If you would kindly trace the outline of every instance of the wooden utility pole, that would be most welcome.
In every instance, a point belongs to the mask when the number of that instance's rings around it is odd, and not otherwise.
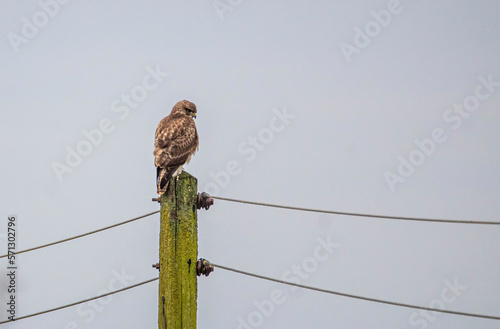
[[[159,329],[196,329],[197,297],[197,254],[198,248],[197,225],[197,179],[183,171],[179,177],[171,179],[166,193],[161,196],[161,214],[160,245],[159,249],[160,257],[159,300]]]

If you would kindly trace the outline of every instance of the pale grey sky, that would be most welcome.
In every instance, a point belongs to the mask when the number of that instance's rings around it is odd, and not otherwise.
[[[199,190],[234,198],[344,211],[466,220],[498,221],[500,177],[499,123],[500,117],[500,4],[495,1],[284,1],[101,1],[49,0],[1,1],[0,30],[1,155],[0,174],[2,184],[0,232],[1,249],[6,250],[7,215],[18,214],[20,250],[72,236],[157,210],[159,205],[150,201],[156,190],[152,151],[155,127],[178,100],[187,99],[197,104],[200,150],[186,169],[199,179]],[[317,287],[388,300],[498,316],[500,276],[500,227],[422,223],[293,212],[217,201],[211,210],[199,212],[199,256],[219,264]],[[498,328],[500,322],[442,314],[433,314],[289,288],[217,269],[207,278],[199,278],[198,328],[426,328],[483,329]],[[158,258],[159,215],[102,233],[18,256],[18,316],[34,313],[152,278],[158,274],[151,266]],[[96,302],[9,324],[4,328],[157,328],[157,282]],[[2,305],[7,298],[5,274],[0,281]],[[8,316],[2,308],[0,321]]]

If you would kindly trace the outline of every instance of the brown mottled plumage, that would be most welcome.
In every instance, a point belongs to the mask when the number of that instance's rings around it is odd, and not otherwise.
[[[166,117],[162,119],[158,125],[155,136],[155,146],[154,150],[155,164],[157,168],[157,193],[161,195],[166,191],[170,178],[177,176],[182,172],[182,166],[190,161],[191,156],[195,153],[198,148],[199,138],[193,118],[196,118],[197,109],[194,103],[186,100],[182,100],[175,104],[170,114]]]

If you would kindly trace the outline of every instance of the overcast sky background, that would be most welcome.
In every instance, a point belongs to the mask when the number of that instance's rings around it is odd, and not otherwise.
[[[197,104],[200,149],[186,169],[199,179],[199,188],[222,196],[274,203],[355,212],[467,220],[498,221],[500,177],[499,121],[500,90],[498,86],[456,130],[442,115],[474,94],[482,76],[500,82],[500,4],[496,1],[402,1],[394,8],[389,1],[233,1],[232,10],[217,14],[212,1],[69,1],[44,23],[39,1],[1,1],[0,23],[1,193],[0,244],[4,255],[8,214],[18,214],[19,250],[73,236],[157,210],[153,150],[155,127],[178,100],[187,99]],[[199,212],[199,255],[215,263],[278,278],[307,261],[311,272],[301,284],[426,307],[445,297],[445,309],[499,316],[500,298],[500,226],[410,222],[298,212],[216,201],[213,209]],[[260,328],[482,328],[498,328],[500,322],[445,314],[421,314],[417,311],[309,291],[292,291],[288,287],[216,269],[209,277],[198,280],[198,328],[238,328],[238,318],[260,324]],[[158,261],[159,215],[153,216],[112,230],[18,256],[18,317],[98,295],[106,289],[135,284],[159,275],[150,265]],[[157,281],[98,302],[4,325],[8,328],[157,328]],[[389,171],[397,175],[401,157],[407,159],[416,148],[415,140],[429,139],[437,128],[447,139],[392,191],[383,175]],[[59,180],[53,168],[56,162],[65,165],[68,152],[87,139],[81,130],[97,129],[103,119],[109,131],[81,162]],[[348,61],[341,49],[341,43],[355,45],[356,27],[375,26],[372,11],[386,10],[389,6],[398,12]],[[23,16],[32,23],[34,14],[43,26],[16,47],[9,40],[9,32],[23,38]],[[271,316],[259,315],[255,303],[268,299],[276,288],[283,293],[284,302],[274,306]],[[340,245],[322,261],[310,263],[321,238]],[[142,101],[127,110],[120,97],[135,89]],[[217,183],[214,175],[224,176],[228,162],[239,166],[228,184]],[[248,137],[260,134],[268,142],[251,154]],[[285,109],[293,117],[286,126],[272,118]],[[2,306],[6,301],[7,278],[0,276]],[[451,294],[446,281],[468,287]],[[163,73],[148,79],[148,68]],[[144,78],[151,90],[140,94]],[[116,273],[127,273],[121,282],[116,280]],[[3,305],[0,320],[8,318]],[[282,130],[269,136],[270,127]],[[2,258],[2,274],[8,264]]]

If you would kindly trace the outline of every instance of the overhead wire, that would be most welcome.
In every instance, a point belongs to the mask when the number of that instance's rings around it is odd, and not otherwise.
[[[340,215],[364,217],[399,220],[446,223],[467,224],[500,225],[500,222],[482,221],[472,221],[441,219],[380,215],[338,211],[299,207],[251,201],[215,196],[209,196],[214,199],[231,202],[284,209],[300,211]],[[335,295],[367,301],[415,309],[458,315],[496,320],[500,320],[500,316],[494,316],[463,312],[440,309],[389,301],[373,298],[360,296],[324,289],[302,285],[272,278],[211,263],[216,267],[244,275],[287,285],[295,286],[301,288]],[[160,212],[159,210],[150,213],[92,231],[61,240],[39,246],[15,252],[15,255],[55,245],[83,237],[110,229],[142,219]],[[51,312],[80,304],[107,296],[136,287],[140,286],[159,279],[155,278],[105,294],[45,311],[40,312],[20,317],[14,320],[19,320]],[[12,322],[12,320],[0,322],[0,324]],[[1,259],[9,256],[9,254],[0,256]]]
[[[395,220],[430,222],[444,223],[465,224],[490,225],[500,225],[500,222],[490,221],[473,221],[463,220],[443,219],[431,218],[409,217],[404,216],[382,215],[362,213],[328,210],[309,208],[291,206],[259,202],[216,196],[209,196],[213,199],[237,203],[277,208],[291,210],[339,215],[386,219]],[[35,247],[12,253],[15,254],[19,254],[40,249],[58,244],[76,239],[116,227],[144,218],[160,212],[159,210],[138,217],[115,224],[82,234],[61,240]],[[0,255],[0,259],[8,256],[8,254]]]
[[[500,222],[486,221],[471,221],[448,219],[435,219],[429,218],[409,217],[401,216],[383,215],[360,213],[339,211],[315,209],[311,208],[306,208],[284,205],[273,204],[260,202],[249,201],[236,199],[217,196],[209,196],[214,199],[231,202],[261,206],[285,209],[292,210],[339,215],[363,217],[399,220],[429,222],[447,223],[464,224],[496,225],[500,225]]]
[[[15,255],[43,248],[51,246],[76,239],[93,234],[107,230],[113,228],[126,224],[133,222],[160,212],[159,210],[147,214],[130,219],[122,222],[111,225],[106,227],[75,236],[43,245],[27,249],[20,251],[13,252]],[[8,256],[10,254],[0,255],[0,259]]]
[[[296,287],[313,291],[340,296],[355,299],[371,302],[384,304],[406,308],[417,309],[435,312],[471,317],[495,320],[500,320],[500,316],[495,316],[473,313],[434,308],[409,304],[384,300],[380,299],[344,293],[336,291],[304,285],[277,279],[225,266],[213,263],[211,263],[214,267],[239,274],[277,283]],[[0,324],[3,324],[41,315],[74,306],[105,297],[153,282],[160,278],[157,277],[126,287],[114,291],[90,298],[69,304],[43,311],[19,317],[12,320],[7,320],[0,322]]]
[[[15,318],[12,320],[8,320],[0,322],[2,324],[13,322],[32,317],[41,315],[59,310],[74,306],[105,297],[121,292],[137,287],[141,286],[159,279],[159,277],[151,279],[126,287],[107,293],[97,296],[76,302],[58,307],[43,311],[23,316]]]
[[[320,288],[313,287],[277,279],[244,271],[224,266],[211,263],[215,267],[240,274],[278,283],[297,287],[309,290],[330,294],[366,301],[385,304],[408,308],[425,310],[435,312],[472,317],[496,320],[500,320],[500,316],[494,316],[486,315],[464,312],[441,309],[427,307],[396,302],[361,296],[339,292]]]

